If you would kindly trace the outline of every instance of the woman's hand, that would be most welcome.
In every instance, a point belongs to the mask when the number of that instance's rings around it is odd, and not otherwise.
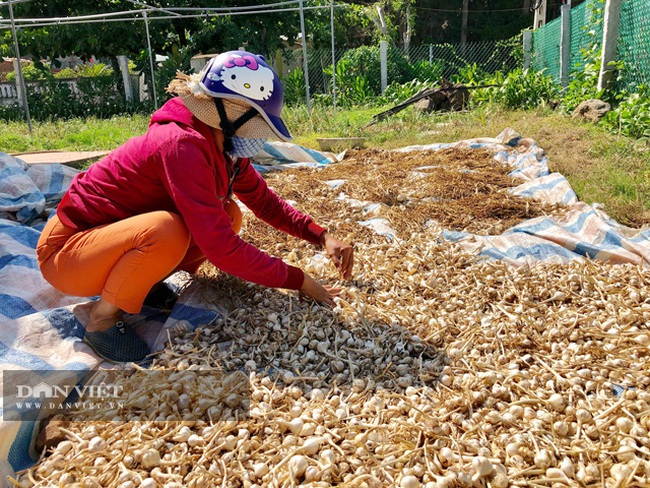
[[[326,231],[321,237],[321,244],[325,249],[328,255],[344,279],[350,279],[354,261],[353,248],[350,244],[345,243],[333,237]]]
[[[342,289],[321,285],[308,274],[304,272],[304,281],[300,291],[300,293],[321,303],[334,307],[335,305],[333,298],[341,292]]]

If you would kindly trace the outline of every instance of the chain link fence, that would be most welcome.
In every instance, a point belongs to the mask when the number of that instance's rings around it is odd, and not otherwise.
[[[415,47],[409,50],[408,57],[414,65],[414,73],[418,78],[428,75],[431,66],[439,66],[440,76],[448,78],[461,74],[464,70],[473,69],[480,73],[492,74],[499,70],[505,74],[516,68],[521,66],[521,38],[517,37],[506,41],[489,41],[461,44],[452,44],[430,45]]]
[[[619,87],[631,90],[644,83],[650,83],[650,1],[623,1],[619,23],[619,37],[617,45],[617,60],[625,63],[620,75]],[[569,78],[571,79],[584,70],[587,60],[599,58],[602,45],[603,27],[602,16],[603,2],[596,0],[589,0],[570,10],[570,51]],[[533,45],[531,55],[531,69],[543,70],[559,82],[560,74],[561,18],[557,18],[533,32]]]
[[[481,84],[483,77],[499,71],[505,74],[522,65],[523,53],[521,35],[508,40],[412,46],[408,50],[388,45],[387,50],[387,86],[394,84],[408,86],[404,89],[394,86],[390,99],[409,97],[412,90],[438,86],[442,78],[467,84]],[[382,94],[382,60],[379,46],[364,46],[354,49],[336,50],[334,61],[331,50],[307,49],[307,57],[310,97],[328,104],[337,103],[350,106],[372,103]],[[67,94],[63,90],[67,85],[55,78],[47,82],[35,82],[28,91],[29,104],[44,110],[34,110],[35,118],[63,115],[57,106],[66,107],[65,114],[71,113],[73,105],[86,113],[97,113],[105,117],[114,113],[88,108],[85,98],[82,104],[77,93]],[[284,84],[286,103],[305,103],[307,98],[303,51],[299,49],[264,53],[266,58],[279,74]],[[135,94],[135,100],[131,100],[120,86],[120,72],[113,73],[114,83],[104,88],[104,97],[119,98],[122,102],[110,104],[116,110],[145,110],[154,103],[146,62],[144,71],[131,91]],[[189,51],[156,64],[154,77],[159,106],[170,96],[163,91],[178,69],[185,71],[191,68],[198,72],[207,62],[208,56],[198,56],[194,59]],[[17,93],[13,84],[0,85],[0,107],[12,108],[12,117],[20,117]],[[53,101],[45,107],[42,98]],[[333,76],[333,61],[336,66],[336,77]],[[0,115],[8,118],[8,112]]]
[[[414,46],[407,50],[389,45],[387,51],[387,85],[394,83],[403,84],[416,80],[434,85],[439,83],[441,77],[453,80],[457,78],[470,83],[479,79],[484,75],[500,71],[505,74],[522,65],[523,53],[520,36],[504,41],[490,41],[461,44],[446,44]],[[363,85],[352,87],[358,91],[366,90],[373,95],[381,95],[381,56],[379,46],[364,46],[356,49],[335,51],[337,91],[350,88],[350,84]],[[283,80],[287,100],[294,103],[305,99],[306,95],[303,57],[302,50],[286,51],[280,56],[266,57],[274,60],[273,64]],[[331,50],[317,50],[309,49],[307,54],[310,95],[317,97],[333,97],[332,70],[333,61]]]

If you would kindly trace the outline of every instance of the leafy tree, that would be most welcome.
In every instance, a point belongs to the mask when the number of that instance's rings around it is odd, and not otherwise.
[[[376,38],[371,19],[367,14],[365,6],[352,3],[345,4],[340,2],[335,2],[334,15],[334,34],[336,49],[347,49],[375,43]],[[305,10],[305,24],[310,46],[318,50],[331,50],[331,12],[329,8],[321,9]],[[311,0],[308,5],[313,6],[330,7],[330,0]]]
[[[350,3],[346,7],[335,9],[335,42],[338,49],[344,49],[359,47],[365,45],[375,45],[379,39],[378,34],[374,27],[365,5]],[[310,27],[310,32],[315,28]],[[326,33],[329,35],[329,28]]]
[[[146,42],[145,28],[142,21],[124,22],[85,23],[34,28],[22,28],[17,32],[22,54],[51,59],[54,64],[57,57],[75,55],[88,60],[91,56],[102,57],[113,57],[119,54],[130,55],[138,52]],[[15,18],[37,18],[46,20],[56,17],[65,17],[122,11],[132,9],[134,5],[124,0],[77,0],[73,2],[63,2],[52,0],[35,0],[14,5]],[[157,46],[164,44],[165,38],[157,28],[152,33],[152,42]],[[9,29],[2,32],[2,44],[11,46],[13,52],[13,42]],[[0,10],[0,15],[6,18],[8,15],[7,6]]]
[[[487,40],[500,40],[512,38],[523,29],[532,26],[533,20],[533,12],[520,0],[469,0],[467,42],[473,42]],[[415,22],[414,44],[443,43],[460,43],[462,0],[445,1],[441,0],[415,0],[415,8],[417,15]]]

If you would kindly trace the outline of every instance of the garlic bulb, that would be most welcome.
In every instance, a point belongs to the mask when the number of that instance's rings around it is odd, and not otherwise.
[[[182,320],[146,370],[133,366],[117,380],[129,399],[110,413],[72,410],[61,414],[61,430],[35,466],[17,475],[22,486],[206,488],[236,483],[249,488],[292,486],[422,486],[430,488],[602,485],[648,484],[650,409],[650,334],[650,270],[635,264],[615,264],[594,260],[520,265],[485,258],[464,248],[471,245],[478,252],[484,235],[497,235],[523,218],[565,212],[517,197],[506,190],[514,183],[508,162],[523,152],[533,161],[542,161],[542,149],[530,143],[499,147],[496,156],[485,146],[480,152],[462,145],[415,153],[376,150],[345,153],[350,158],[315,170],[302,168],[264,175],[281,196],[300,196],[300,209],[318,216],[332,232],[358,245],[352,279],[335,299],[335,311],[278,289],[269,289],[227,276],[206,263],[190,286],[219,310],[212,321],[197,327]],[[339,276],[325,254],[316,254],[311,244],[286,237],[247,213],[243,222],[243,239],[333,285]],[[390,241],[357,222],[369,220],[363,208],[383,201],[374,207],[394,235]],[[455,243],[444,240],[442,228],[463,230],[479,237]],[[343,195],[322,182],[345,179]],[[506,132],[499,140],[518,141]],[[149,378],[159,373],[153,389]],[[489,211],[501,205],[506,213]]]
[[[400,487],[403,488],[418,488],[420,487],[420,483],[418,479],[414,476],[410,475],[406,476],[404,476],[400,481]]]
[[[308,466],[308,461],[304,456],[300,455],[294,455],[289,461],[289,469],[293,476],[298,477],[303,476]]]
[[[144,469],[149,470],[160,465],[161,459],[159,451],[155,449],[148,449],[142,456],[141,464]]]

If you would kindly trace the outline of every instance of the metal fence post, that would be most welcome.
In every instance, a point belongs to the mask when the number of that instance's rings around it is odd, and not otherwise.
[[[387,87],[387,41],[380,41],[380,49],[381,71],[381,91],[383,95]]]
[[[303,64],[305,81],[306,95],[306,102],[307,106],[308,114],[311,115],[310,88],[309,80],[307,46],[307,41],[305,28],[304,15],[304,11],[303,0],[299,0],[300,26],[301,26],[302,42]]]
[[[150,67],[151,75],[151,84],[149,96],[149,100],[153,99],[155,108],[159,109],[156,90],[155,76],[154,67],[154,55],[152,50],[151,43],[147,13],[145,10],[143,13],[145,24],[147,39],[148,50]]]
[[[20,53],[16,30],[15,22],[11,0],[8,0],[8,6],[10,15],[11,27],[14,44],[16,59],[14,62],[14,71],[16,75],[16,87],[20,102],[19,102],[25,113],[27,123],[30,135],[32,134],[32,129],[31,118],[27,96],[26,87],[22,69]]]
[[[525,70],[530,68],[531,61],[532,43],[533,38],[532,35],[532,30],[527,29],[523,31],[523,50],[524,52],[523,67]]]
[[[331,33],[331,39],[332,61],[332,87],[333,107],[335,111],[336,109],[336,71],[336,62],[335,47],[334,24],[334,1],[330,0],[330,11]]]
[[[605,7],[603,33],[601,61],[601,65],[598,82],[598,90],[606,89],[612,78],[614,69],[610,64],[616,60],[617,41],[619,28],[619,23],[621,8],[621,0],[607,0]]]
[[[571,47],[571,35],[570,31],[571,25],[571,1],[567,0],[566,3],[561,6],[561,32],[560,55],[560,82],[562,87],[565,88],[568,86],[569,71]]]

